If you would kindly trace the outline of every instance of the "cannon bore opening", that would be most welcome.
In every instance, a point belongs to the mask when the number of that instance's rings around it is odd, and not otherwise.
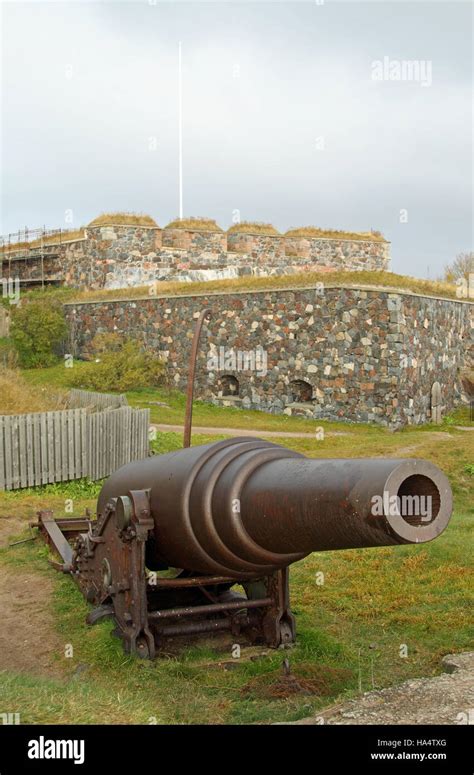
[[[406,522],[415,527],[419,527],[429,524],[435,520],[439,512],[441,503],[441,496],[437,486],[429,477],[420,474],[416,474],[406,478],[399,487],[397,495],[399,500],[399,506],[400,514]]]

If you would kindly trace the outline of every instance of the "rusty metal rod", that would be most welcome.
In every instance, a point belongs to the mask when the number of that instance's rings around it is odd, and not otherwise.
[[[188,607],[183,607],[160,610],[150,612],[148,617],[150,621],[168,618],[174,618],[204,614],[209,613],[215,613],[235,610],[265,607],[271,606],[272,602],[272,598],[268,597],[267,598],[237,601],[226,603],[221,603]]]
[[[223,630],[228,630],[232,628],[232,623],[230,619],[220,619],[218,620],[211,620],[204,622],[191,622],[173,625],[167,625],[163,627],[156,628],[160,636],[173,636],[193,634]]]
[[[193,406],[194,384],[196,365],[200,336],[203,324],[205,320],[210,320],[212,312],[208,309],[204,309],[197,320],[194,333],[191,351],[189,368],[187,386],[187,392],[183,442],[183,447],[186,448],[190,447],[191,443],[192,417]]]
[[[237,583],[237,580],[229,577],[221,576],[200,576],[196,577],[184,578],[167,579],[169,578],[158,579],[152,584],[150,584],[151,587],[172,588],[180,588],[217,585],[222,584]]]
[[[33,536],[28,538],[13,542],[9,544],[9,548],[13,547],[17,545],[36,540],[37,536]]]

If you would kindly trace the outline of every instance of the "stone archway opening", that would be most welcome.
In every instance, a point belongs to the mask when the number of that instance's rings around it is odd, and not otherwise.
[[[239,397],[240,387],[238,379],[232,375],[224,375],[219,378],[218,386],[219,388],[219,392],[222,397]]]
[[[303,380],[294,380],[289,383],[290,394],[292,402],[297,403],[311,403],[313,399],[313,388],[311,384]]]

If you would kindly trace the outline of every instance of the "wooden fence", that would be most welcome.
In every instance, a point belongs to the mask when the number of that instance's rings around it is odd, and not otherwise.
[[[84,390],[75,389],[71,389],[69,395],[69,405],[71,409],[80,408],[100,409],[115,408],[128,405],[127,397],[123,394],[113,394],[93,392]]]
[[[149,455],[149,434],[150,410],[123,406],[116,409],[92,413],[83,408],[60,411],[8,416],[0,416],[0,489],[9,490],[87,477],[94,480],[107,476],[122,465],[132,460],[143,459]]]

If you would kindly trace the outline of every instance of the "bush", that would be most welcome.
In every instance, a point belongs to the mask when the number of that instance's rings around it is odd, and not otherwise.
[[[12,312],[11,338],[18,353],[21,366],[28,368],[44,367],[53,365],[58,359],[61,345],[67,334],[68,329],[59,303],[49,301],[36,301],[25,303]]]
[[[120,334],[114,333],[99,333],[94,336],[91,343],[91,351],[93,354],[94,358],[101,358],[106,352],[117,352],[121,350],[123,345],[123,338]]]
[[[93,344],[97,347],[96,353],[99,357],[97,361],[84,364],[81,369],[72,369],[69,381],[71,386],[75,387],[95,390],[101,392],[123,392],[143,387],[151,387],[163,384],[165,380],[165,365],[154,355],[144,350],[136,340],[120,340],[120,348],[117,347],[117,340],[111,340],[111,347],[105,351],[102,348],[107,341],[106,336],[114,337],[118,335],[101,335],[100,341],[94,340]]]

